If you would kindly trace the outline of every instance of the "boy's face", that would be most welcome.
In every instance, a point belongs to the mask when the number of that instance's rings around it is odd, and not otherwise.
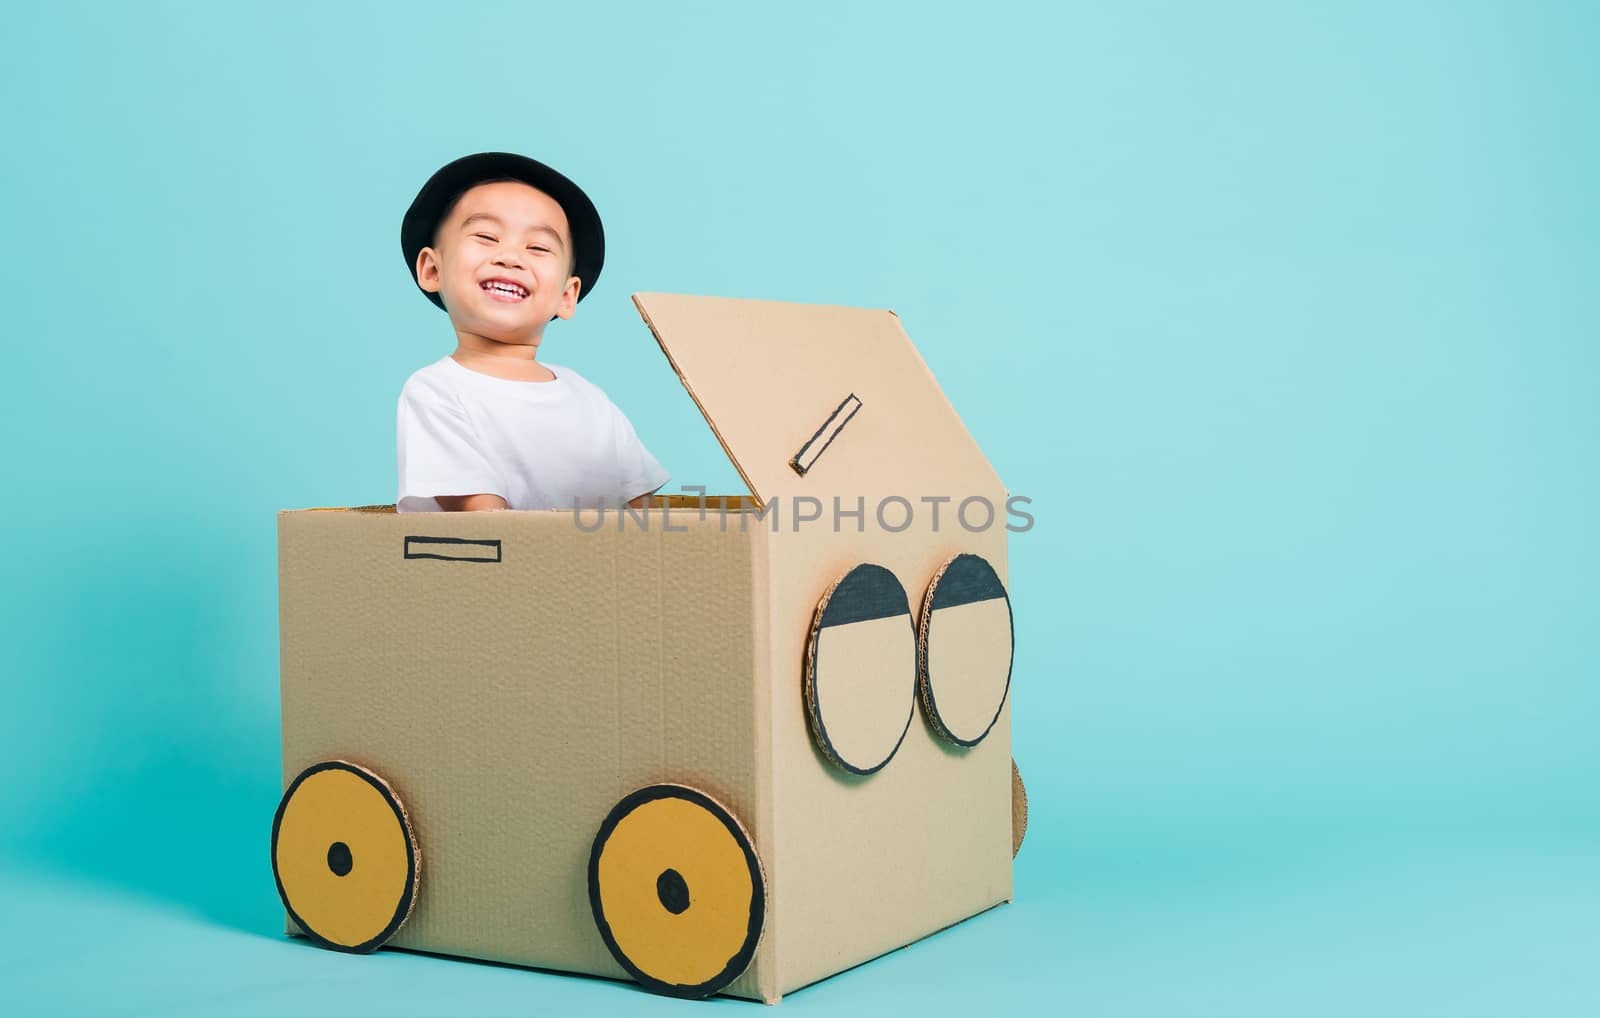
[[[552,316],[567,319],[573,315],[581,284],[571,273],[572,243],[567,219],[560,205],[545,193],[521,182],[502,181],[477,185],[464,193],[434,234],[437,247],[425,247],[418,253],[417,280],[426,291],[440,294],[455,328],[504,343],[535,343]]]

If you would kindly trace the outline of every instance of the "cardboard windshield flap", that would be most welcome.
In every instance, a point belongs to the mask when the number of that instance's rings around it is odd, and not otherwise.
[[[395,513],[390,505],[279,513],[283,798],[272,860],[292,931],[346,951],[388,946],[623,979],[681,997],[717,992],[769,1002],[1011,899],[1014,828],[1005,490],[891,311],[641,293],[634,303],[747,485],[749,495],[672,496],[650,511]]]

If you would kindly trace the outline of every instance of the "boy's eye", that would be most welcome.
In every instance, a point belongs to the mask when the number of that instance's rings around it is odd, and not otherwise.
[[[484,239],[492,242],[496,239],[492,236],[487,234],[482,233],[478,233],[473,236]]]
[[[536,245],[530,245],[529,250],[540,252],[548,253],[548,249],[544,247]]]

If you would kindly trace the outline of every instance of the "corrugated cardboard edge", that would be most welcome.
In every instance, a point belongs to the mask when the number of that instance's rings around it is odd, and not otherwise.
[[[781,998],[778,959],[779,930],[774,905],[778,859],[775,808],[773,790],[774,745],[771,735],[773,725],[771,665],[772,603],[770,587],[770,535],[765,527],[759,527],[751,540],[753,655],[757,672],[754,676],[755,786],[760,793],[756,799],[755,838],[768,883],[767,914],[762,942],[758,946],[754,968],[757,975],[755,990],[766,1004],[777,1004]]]
[[[758,509],[764,508],[764,496],[758,491],[721,432],[712,414],[690,384],[652,320],[641,299],[648,294],[634,293],[631,298],[638,312],[658,344],[685,390],[698,408],[749,492],[756,501]]]
[[[277,514],[277,567],[279,654],[279,662],[283,661],[288,651],[285,623],[285,596],[282,580],[287,565],[286,544],[284,537],[288,518],[294,510],[280,510]],[[288,744],[288,735],[285,727],[280,724],[280,759],[279,764],[280,780],[283,780],[289,755]],[[284,911],[285,934],[295,936],[304,936],[293,917]],[[280,719],[284,711],[284,690],[280,679]],[[269,846],[268,866],[272,865]],[[282,790],[287,791],[286,782]]]
[[[1013,835],[1013,859],[1017,855],[1024,840],[1028,823],[1028,803],[1026,790],[1014,757],[1012,763],[1012,813]]]

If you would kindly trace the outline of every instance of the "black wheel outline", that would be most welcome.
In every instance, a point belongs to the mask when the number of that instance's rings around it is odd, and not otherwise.
[[[357,954],[371,953],[394,936],[409,918],[414,908],[420,873],[420,856],[414,832],[403,804],[386,781],[374,771],[346,760],[339,759],[320,762],[305,769],[293,780],[281,799],[274,816],[271,839],[270,862],[280,899],[286,911],[308,938],[319,946],[344,953]],[[381,932],[362,944],[347,946],[332,942],[311,928],[294,909],[290,902],[278,870],[277,854],[281,824],[288,803],[304,781],[313,775],[328,770],[341,770],[356,775],[376,789],[394,813],[405,836],[407,859],[407,878],[395,914]]]
[[[700,999],[717,993],[744,973],[752,963],[764,931],[767,894],[765,876],[751,838],[730,810],[709,795],[690,786],[673,783],[660,783],[639,788],[625,796],[613,807],[601,825],[592,844],[587,871],[588,893],[595,924],[608,950],[620,965],[644,988],[659,994],[685,999]],[[686,800],[704,809],[724,825],[740,848],[751,876],[752,898],[744,942],[725,967],[710,979],[698,984],[668,983],[645,972],[629,959],[618,945],[602,906],[599,883],[599,866],[602,849],[620,822],[645,803],[669,798]]]
[[[1015,650],[1014,617],[1008,590],[991,563],[983,556],[972,553],[958,553],[942,564],[930,581],[924,595],[917,627],[918,672],[917,695],[929,723],[939,737],[961,748],[972,748],[984,740],[996,724],[1009,698],[1009,689],[1014,668]],[[928,643],[935,592],[946,571],[958,561],[965,558],[976,560],[989,570],[1001,590],[1008,612],[1008,635],[1011,644],[1005,685],[994,715],[981,734],[970,740],[961,739],[948,728],[939,714],[931,678]]]

